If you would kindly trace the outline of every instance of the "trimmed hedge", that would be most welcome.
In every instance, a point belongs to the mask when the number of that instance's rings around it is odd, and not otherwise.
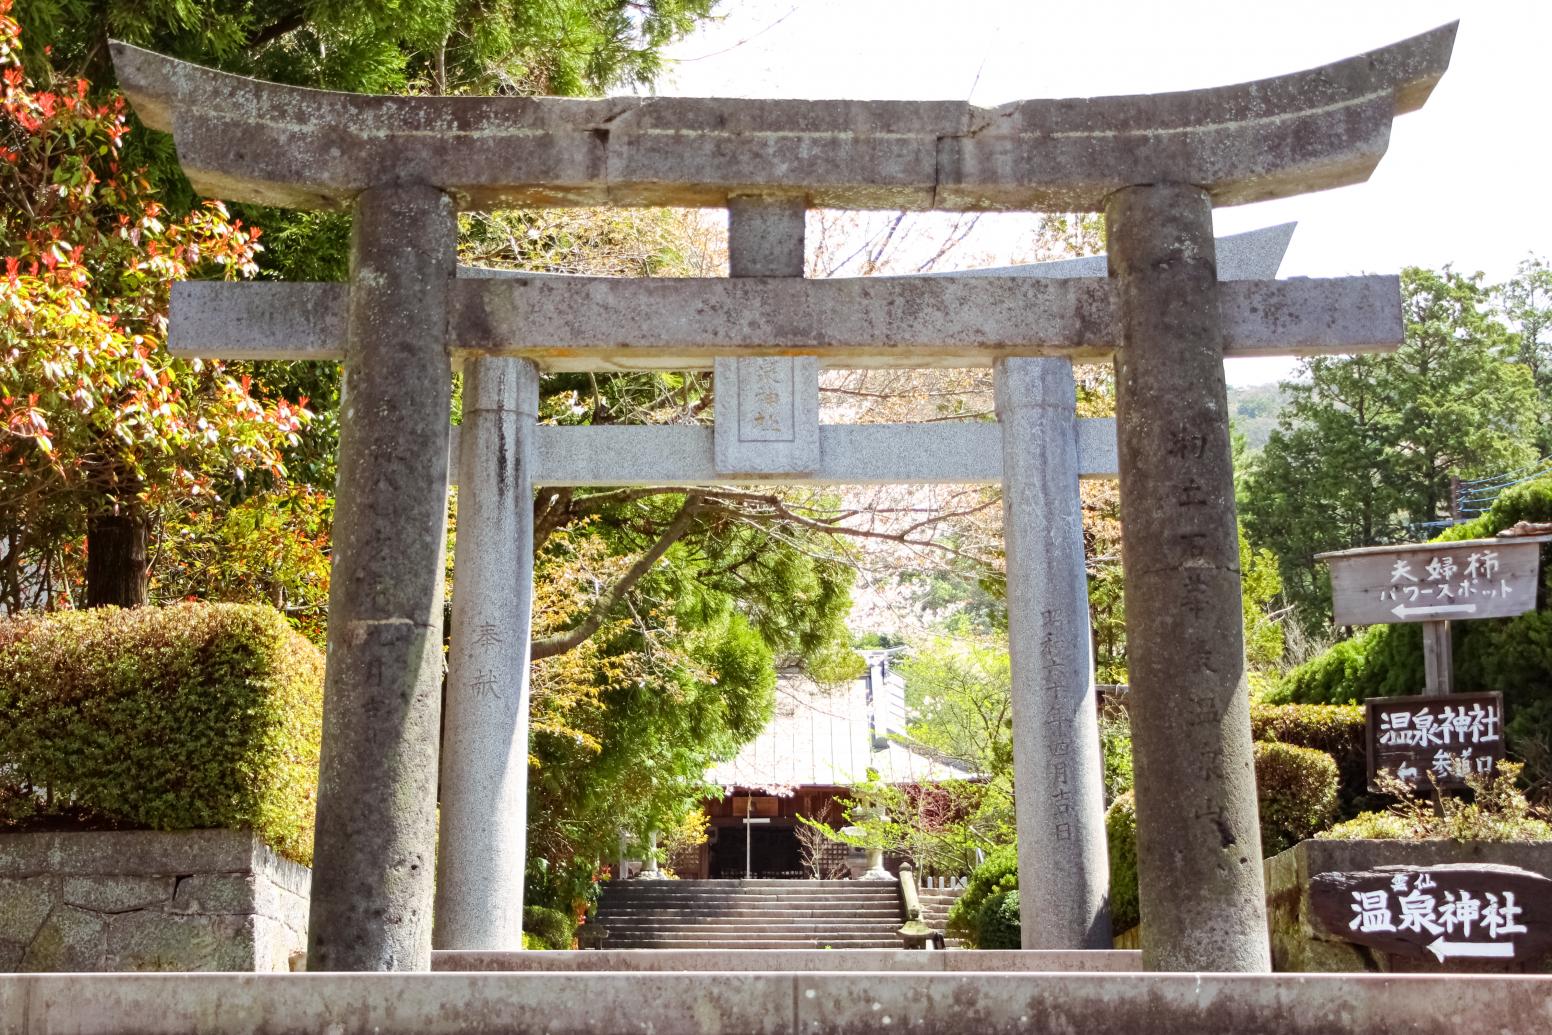
[[[997,894],[1018,888],[1017,845],[1006,845],[994,850],[971,874],[965,890],[951,907],[947,920],[948,933],[963,940],[972,947],[978,947],[980,913],[986,902]]]
[[[998,893],[985,901],[977,917],[976,932],[976,947],[982,949],[1021,949],[1020,892],[1016,889]]]
[[[523,913],[523,929],[525,943],[531,938],[546,949],[566,950],[571,948],[575,934],[575,924],[572,918],[562,911],[541,906],[525,906]]]
[[[1258,742],[1253,745],[1263,856],[1270,857],[1313,835],[1334,818],[1338,803],[1338,769],[1332,757],[1323,751],[1281,743]]]
[[[1340,776],[1338,817],[1347,818],[1375,805],[1375,801],[1367,789],[1367,768],[1364,708],[1360,705],[1263,704],[1251,706],[1252,733],[1255,740],[1280,743],[1323,751],[1335,761]]]
[[[98,609],[0,620],[0,824],[21,827],[69,821],[94,825],[153,829],[252,828],[278,852],[305,864],[311,861],[322,710],[324,656],[271,608],[251,605],[187,603],[164,608]]]
[[[1365,715],[1362,705],[1254,704],[1251,709],[1252,734],[1254,740],[1281,743],[1324,751],[1337,761],[1340,769],[1346,761],[1356,759],[1361,769],[1365,764]]]

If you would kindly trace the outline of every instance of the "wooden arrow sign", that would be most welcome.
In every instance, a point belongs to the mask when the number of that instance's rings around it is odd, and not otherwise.
[[[1552,954],[1552,879],[1522,868],[1494,865],[1454,864],[1424,867],[1387,866],[1365,871],[1319,873],[1311,877],[1309,893],[1310,923],[1317,937],[1361,944],[1395,955],[1434,959],[1446,965],[1456,960],[1538,961]]]
[[[1364,548],[1316,555],[1330,565],[1334,625],[1360,625],[1507,617],[1535,609],[1540,546],[1548,537],[1520,537]]]

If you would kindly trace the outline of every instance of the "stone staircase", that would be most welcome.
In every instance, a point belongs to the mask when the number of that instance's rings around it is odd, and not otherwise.
[[[901,948],[897,931],[903,921],[899,887],[894,881],[747,880],[682,880],[610,882],[604,889],[595,921],[607,929],[607,949],[730,949]]]
[[[922,919],[930,927],[939,931],[947,932],[947,916],[953,904],[963,893],[963,889],[924,889],[919,889],[918,894],[922,909]],[[960,939],[949,937],[947,943],[949,948],[962,948],[964,943]]]

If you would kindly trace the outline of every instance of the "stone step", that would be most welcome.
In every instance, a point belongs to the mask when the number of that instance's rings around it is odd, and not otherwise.
[[[897,940],[896,928],[851,928],[826,929],[782,928],[702,928],[690,925],[676,925],[663,928],[607,928],[611,943],[618,937],[662,937],[666,939],[694,940],[703,938],[725,940],[754,939],[798,939],[864,937],[868,939],[882,939]]]
[[[674,894],[670,895],[605,895],[600,898],[600,902],[615,902],[623,904],[671,904],[685,902],[731,905],[736,904],[774,904],[793,905],[810,904],[847,908],[879,904],[897,904],[900,900],[898,895],[859,896],[849,897],[830,897],[819,895],[764,896],[751,894],[715,895]]]
[[[829,911],[840,910],[858,910],[901,909],[899,899],[859,899],[855,900],[787,899],[744,898],[702,899],[691,897],[681,897],[654,899],[633,897],[629,898],[602,897],[599,901],[601,907],[644,909],[705,908],[728,909],[806,910],[820,909]]]
[[[677,949],[690,948],[723,949],[881,949],[900,947],[900,938],[854,939],[810,938],[727,939],[715,938],[655,938],[623,939],[611,948],[626,949]]]
[[[882,902],[900,902],[900,895],[785,895],[731,894],[697,895],[679,892],[675,894],[647,895],[601,895],[598,902],[718,902],[727,903],[748,902],[815,903],[828,906],[854,906]]]
[[[664,901],[683,900],[724,902],[729,901],[778,902],[807,901],[840,904],[850,904],[901,900],[898,892],[874,892],[851,895],[836,895],[831,893],[811,892],[767,893],[740,891],[702,893],[675,891],[671,892],[649,892],[603,893],[600,900],[627,901]]]
[[[897,884],[890,882],[720,880],[694,881],[624,882],[605,886],[595,922],[607,929],[610,949],[722,948],[813,949],[832,947],[895,949],[901,945],[896,931],[903,918]]]
[[[764,897],[813,896],[844,898],[899,895],[899,887],[891,883],[861,883],[837,888],[816,885],[764,888],[754,885],[720,886],[707,886],[705,882],[657,882],[643,885],[607,886],[602,893],[606,895],[668,895],[681,894],[701,896],[744,895]]]
[[[901,971],[928,972],[961,971],[994,972],[1092,972],[1141,970],[1140,952],[1133,950],[984,950],[972,952],[936,953],[903,950],[897,945],[884,949],[824,949],[684,948],[576,950],[558,951],[440,950],[433,953],[433,971],[609,971],[613,972],[674,971],[732,973],[789,971],[804,973],[862,971],[880,972]]]
[[[642,922],[621,924],[611,920],[603,924],[610,937],[644,934],[704,933],[710,936],[723,937],[732,935],[779,936],[788,934],[849,936],[862,935],[883,937],[894,936],[900,924],[805,923],[746,925],[723,925],[700,923],[666,924],[657,922]]]
[[[901,887],[893,880],[766,880],[737,878],[737,880],[623,880],[609,881],[604,887],[605,891],[618,891],[625,888],[654,890],[659,889],[694,888],[716,891],[723,889],[777,889],[794,888],[818,891],[858,892],[886,888],[896,891]]]
[[[746,892],[693,893],[689,892],[653,893],[605,893],[600,896],[600,901],[635,902],[663,902],[686,901],[734,903],[738,902],[773,903],[814,902],[839,905],[865,905],[873,903],[902,901],[899,893],[878,893],[859,895],[840,896],[823,893],[798,893],[766,894]]]
[[[769,921],[806,920],[833,918],[843,916],[848,919],[881,922],[903,922],[901,911],[897,909],[835,911],[829,910],[755,910],[715,911],[688,909],[662,910],[625,910],[615,909],[601,910],[598,915],[611,919],[661,919],[667,921],[690,920],[702,918],[757,923]]]

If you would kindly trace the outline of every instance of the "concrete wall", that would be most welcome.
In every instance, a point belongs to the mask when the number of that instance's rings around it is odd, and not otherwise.
[[[304,867],[276,856],[250,831],[213,830],[182,832],[139,831],[0,834],[0,971],[285,971],[292,952],[305,949],[310,872]]]
[[[373,1033],[377,1035],[460,1035],[522,1032],[570,1035],[645,1033],[660,1035],[1022,1035],[1057,1032],[1096,1035],[1541,1035],[1552,1029],[1552,978],[1515,976],[1265,975],[1150,973],[483,973],[334,973],[254,976],[230,974],[0,975],[0,1035],[297,1035],[301,1033]]]
[[[1346,942],[1316,937],[1310,925],[1308,891],[1310,877],[1319,873],[1368,870],[1390,865],[1429,866],[1448,864],[1492,864],[1518,867],[1552,878],[1552,842],[1504,843],[1437,841],[1412,842],[1385,840],[1330,841],[1306,840],[1264,862],[1273,962],[1275,971],[1364,972],[1442,972],[1526,970],[1546,970],[1545,960],[1541,966],[1483,961],[1452,960],[1446,967],[1429,958],[1396,955]]]

